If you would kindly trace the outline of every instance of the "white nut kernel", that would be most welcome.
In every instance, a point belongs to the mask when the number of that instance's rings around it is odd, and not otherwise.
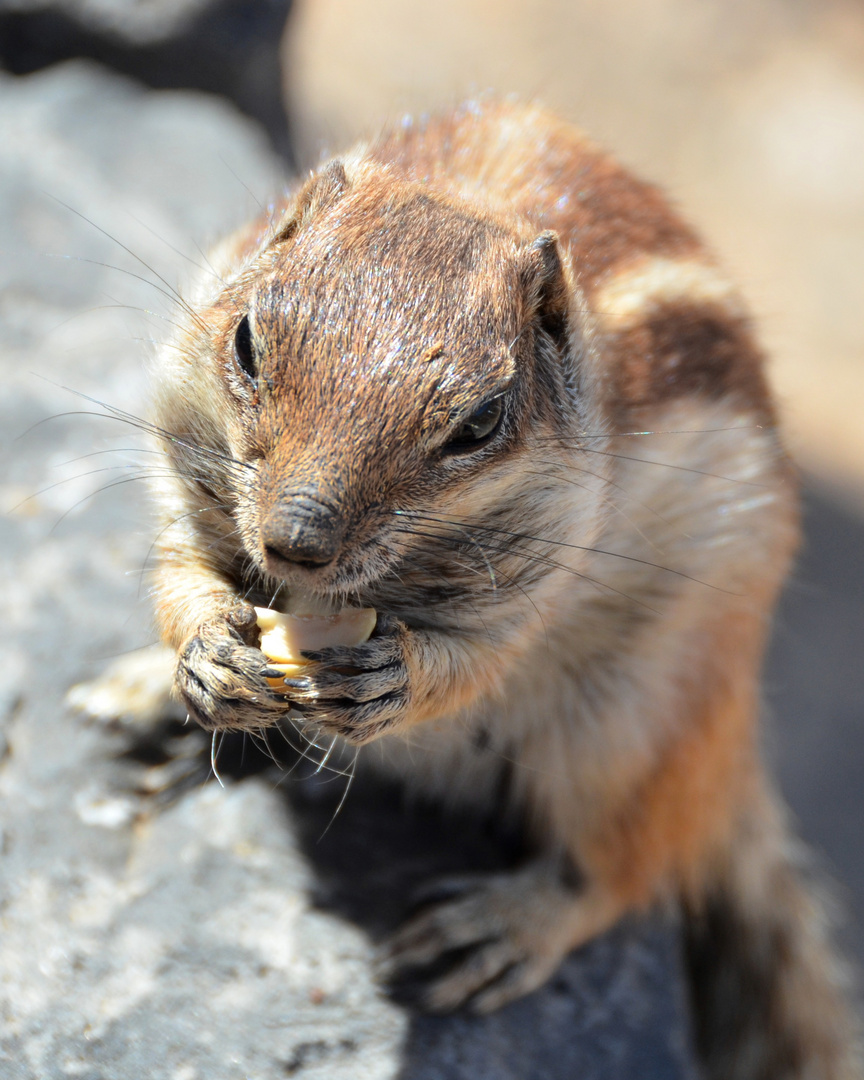
[[[283,679],[301,674],[307,662],[302,653],[334,646],[356,646],[368,640],[377,622],[377,612],[370,608],[345,608],[338,613],[326,615],[314,614],[285,614],[269,609],[256,607],[257,624],[261,632],[260,649],[271,662],[269,666],[279,669],[284,674],[267,680],[271,687],[281,689]]]

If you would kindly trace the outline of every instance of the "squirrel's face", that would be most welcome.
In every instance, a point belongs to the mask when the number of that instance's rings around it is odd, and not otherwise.
[[[292,218],[222,299],[223,331],[213,346],[226,401],[231,455],[246,464],[234,482],[235,517],[244,547],[264,575],[308,588],[349,593],[369,585],[412,554],[424,532],[436,531],[434,521],[495,520],[496,506],[506,504],[524,456],[546,439],[550,459],[561,439],[573,438],[574,360],[568,322],[569,283],[553,235],[523,237],[463,201],[430,194],[421,185],[368,176],[351,185],[331,168],[301,198]],[[537,474],[522,481],[538,486]]]

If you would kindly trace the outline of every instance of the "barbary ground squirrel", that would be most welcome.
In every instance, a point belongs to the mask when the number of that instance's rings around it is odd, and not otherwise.
[[[824,931],[821,904],[801,882],[796,847],[759,759],[760,668],[772,610],[799,538],[796,478],[782,444],[760,354],[741,300],[704,246],[655,188],[636,179],[577,131],[538,108],[489,99],[417,125],[408,121],[320,169],[298,190],[219,246],[180,315],[180,329],[158,358],[154,420],[165,469],[155,488],[161,516],[155,601],[162,636],[176,650],[175,689],[191,716],[208,728],[256,731],[292,718],[308,732],[378,749],[359,760],[394,773],[413,790],[462,806],[520,811],[537,852],[514,873],[465,879],[452,895],[414,916],[390,941],[389,972],[434,970],[423,992],[427,1008],[491,1010],[543,984],[567,953],[633,911],[676,900],[685,912],[699,1051],[711,1080],[835,1080],[860,1076],[853,1027]],[[366,643],[320,650],[283,686],[260,650],[254,605],[284,609],[296,594],[330,608],[374,608],[378,624]],[[435,960],[457,948],[462,959],[443,974]]]

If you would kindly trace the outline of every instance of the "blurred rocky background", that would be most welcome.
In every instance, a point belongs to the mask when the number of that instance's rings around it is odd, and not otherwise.
[[[321,841],[345,781],[338,774],[285,778],[249,747],[222,747],[224,790],[209,779],[203,737],[164,720],[156,738],[75,719],[62,702],[69,684],[96,675],[112,657],[150,645],[145,567],[151,535],[141,477],[148,471],[136,432],[72,390],[140,416],[147,358],[172,316],[173,294],[211,241],[266,203],[292,173],[404,111],[437,107],[486,87],[542,99],[616,149],[624,161],[663,184],[739,278],[756,311],[807,488],[806,546],[780,612],[767,677],[768,753],[799,823],[850,916],[842,940],[864,960],[864,861],[859,833],[864,817],[864,433],[864,5],[838,0],[437,0],[148,0],[0,0],[0,520],[4,645],[0,671],[0,1078],[127,1079],[426,1078],[684,1077],[691,1069],[673,926],[630,924],[575,958],[545,991],[488,1021],[420,1019],[379,997],[369,979],[370,944],[398,914],[402,896],[429,870],[511,857],[506,844],[418,808],[407,825],[396,793],[357,792]]]

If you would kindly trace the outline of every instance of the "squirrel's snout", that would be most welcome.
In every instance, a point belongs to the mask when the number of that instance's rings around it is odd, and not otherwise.
[[[268,571],[280,577],[290,565],[313,571],[321,569],[333,561],[341,549],[344,533],[344,520],[339,513],[310,496],[298,495],[283,500],[267,514],[261,525],[261,539]]]

